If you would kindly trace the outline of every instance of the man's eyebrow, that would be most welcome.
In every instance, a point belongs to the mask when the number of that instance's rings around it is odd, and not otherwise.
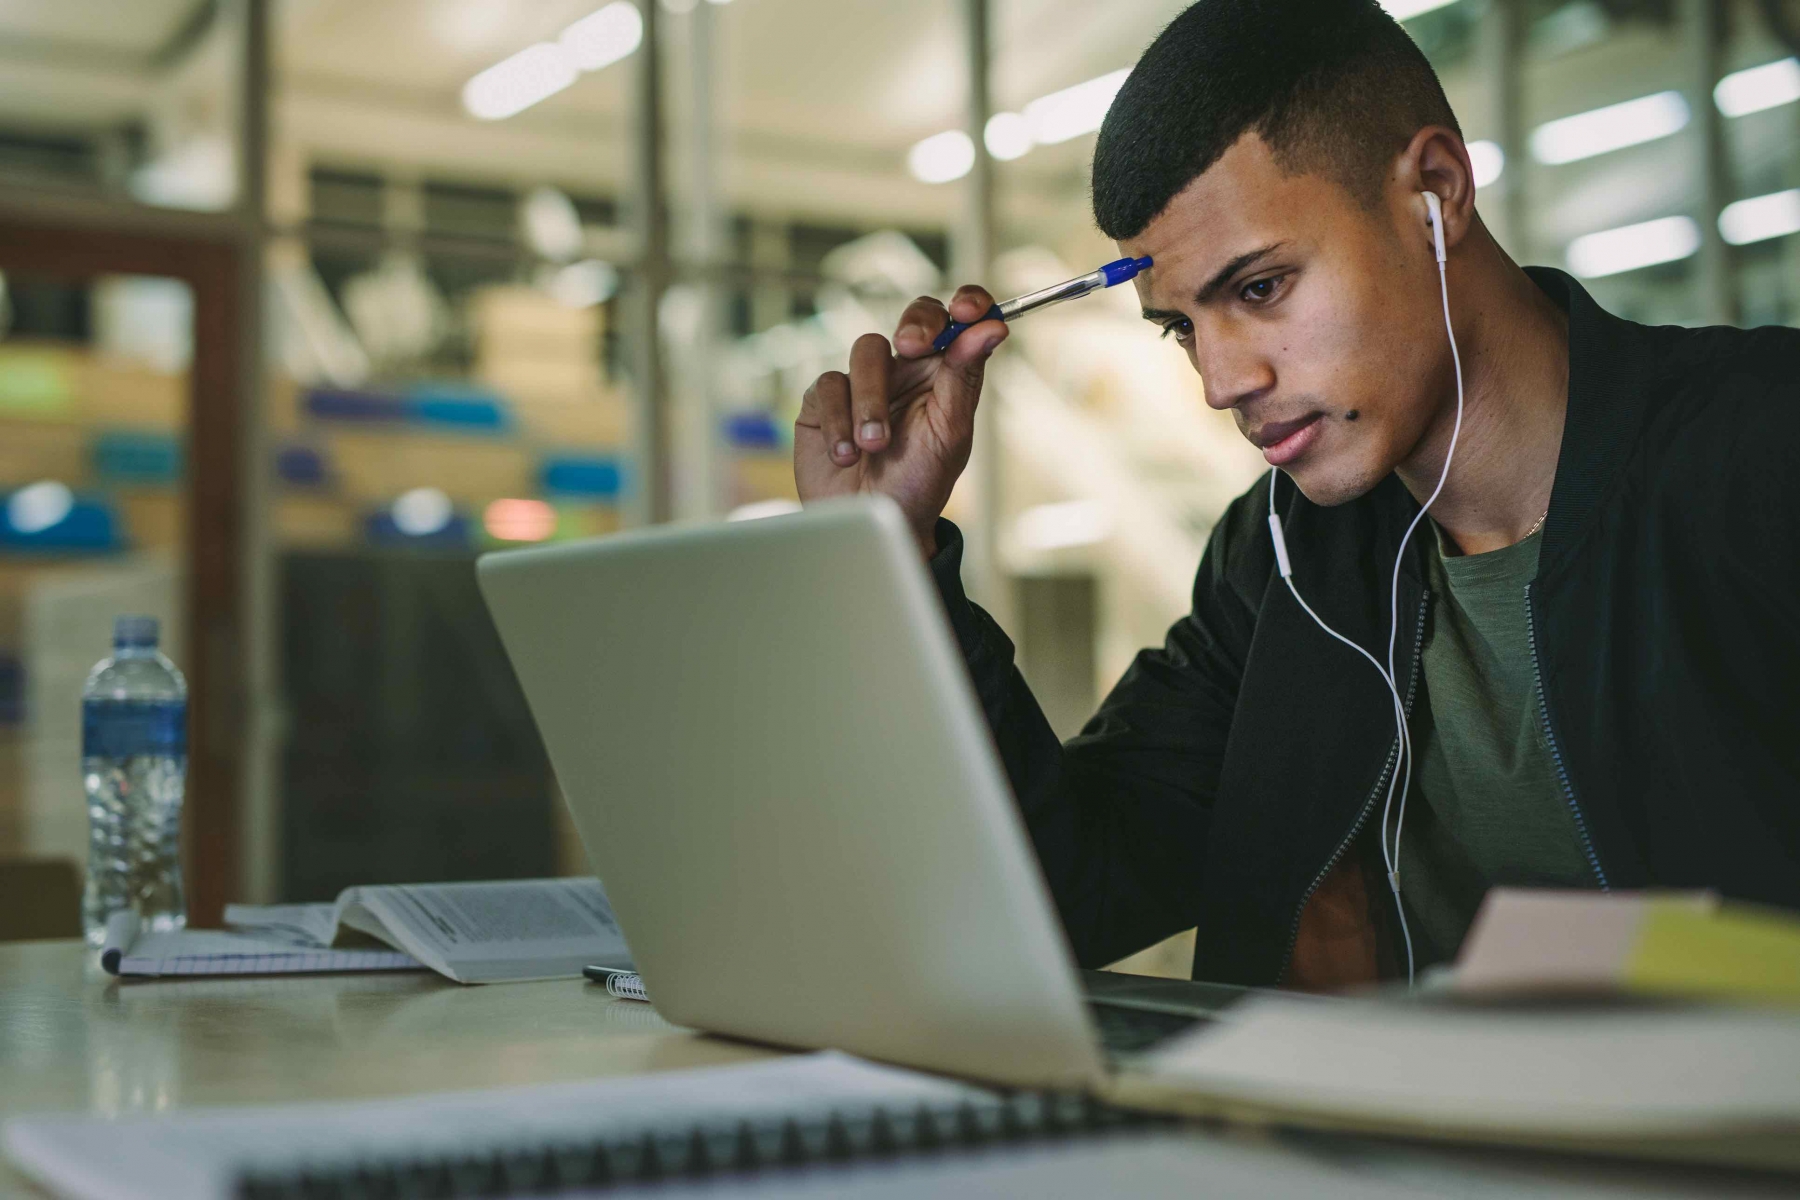
[[[1242,271],[1281,249],[1286,243],[1273,243],[1239,255],[1228,262],[1196,292],[1195,303],[1201,305],[1209,303],[1220,289]],[[1145,320],[1161,323],[1181,318],[1186,315],[1180,311],[1152,308],[1143,308],[1142,316]]]
[[[1199,289],[1195,298],[1197,304],[1204,305],[1210,302],[1215,294],[1243,270],[1279,250],[1285,243],[1273,243],[1237,256],[1228,262]]]

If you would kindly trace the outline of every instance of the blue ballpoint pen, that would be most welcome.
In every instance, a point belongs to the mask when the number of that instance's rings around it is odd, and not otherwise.
[[[1094,271],[1071,280],[995,304],[980,320],[998,319],[1008,321],[1031,311],[1084,296],[1094,291],[1128,281],[1153,265],[1151,257],[1125,258],[1109,263]],[[942,353],[966,329],[977,322],[953,322],[938,335],[933,344],[933,353]]]

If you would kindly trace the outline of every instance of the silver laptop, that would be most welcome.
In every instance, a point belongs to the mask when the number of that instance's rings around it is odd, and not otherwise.
[[[598,540],[485,555],[479,580],[594,868],[606,886],[649,992],[668,1020],[703,1030],[787,1046],[837,1048],[882,1060],[1022,1086],[1089,1086],[1106,1067],[1097,1022],[1076,969],[940,604],[899,511],[882,497],[820,503],[798,514],[736,524],[665,527]],[[1171,1031],[1232,994],[1222,989],[1183,998],[1161,982],[1102,979],[1140,1042]]]

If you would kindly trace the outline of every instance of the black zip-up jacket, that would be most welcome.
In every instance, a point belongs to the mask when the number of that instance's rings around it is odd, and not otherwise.
[[[1532,279],[1568,311],[1570,363],[1567,417],[1536,581],[1526,591],[1538,716],[1585,851],[1603,888],[1712,887],[1729,896],[1800,908],[1800,330],[1647,327],[1608,315],[1566,274],[1532,268]],[[960,534],[943,521],[933,571],[1078,961],[1096,967],[1197,925],[1194,977],[1247,984],[1284,982],[1308,902],[1370,832],[1397,746],[1390,697],[1371,665],[1324,634],[1295,603],[1274,568],[1266,477],[1231,506],[1213,531],[1195,581],[1192,611],[1173,626],[1162,649],[1143,651],[1079,737],[1060,745],[1012,662],[1012,643],[960,589]],[[1284,477],[1276,491],[1298,588],[1330,625],[1372,650],[1386,645],[1390,576],[1400,538],[1418,504],[1392,475],[1363,498],[1331,508],[1312,505]],[[1428,595],[1423,579],[1429,538],[1415,536],[1400,574],[1397,670],[1411,706]],[[1384,887],[1369,887],[1372,922],[1389,920]]]

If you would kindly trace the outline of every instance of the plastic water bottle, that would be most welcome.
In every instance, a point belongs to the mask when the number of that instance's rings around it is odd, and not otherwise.
[[[87,942],[100,946],[109,916],[123,909],[136,909],[147,932],[182,928],[186,919],[180,864],[180,819],[185,787],[187,687],[182,674],[158,648],[158,621],[148,616],[120,616],[115,622],[114,653],[94,666],[84,686],[82,769],[89,816],[89,856],[82,915]]]

